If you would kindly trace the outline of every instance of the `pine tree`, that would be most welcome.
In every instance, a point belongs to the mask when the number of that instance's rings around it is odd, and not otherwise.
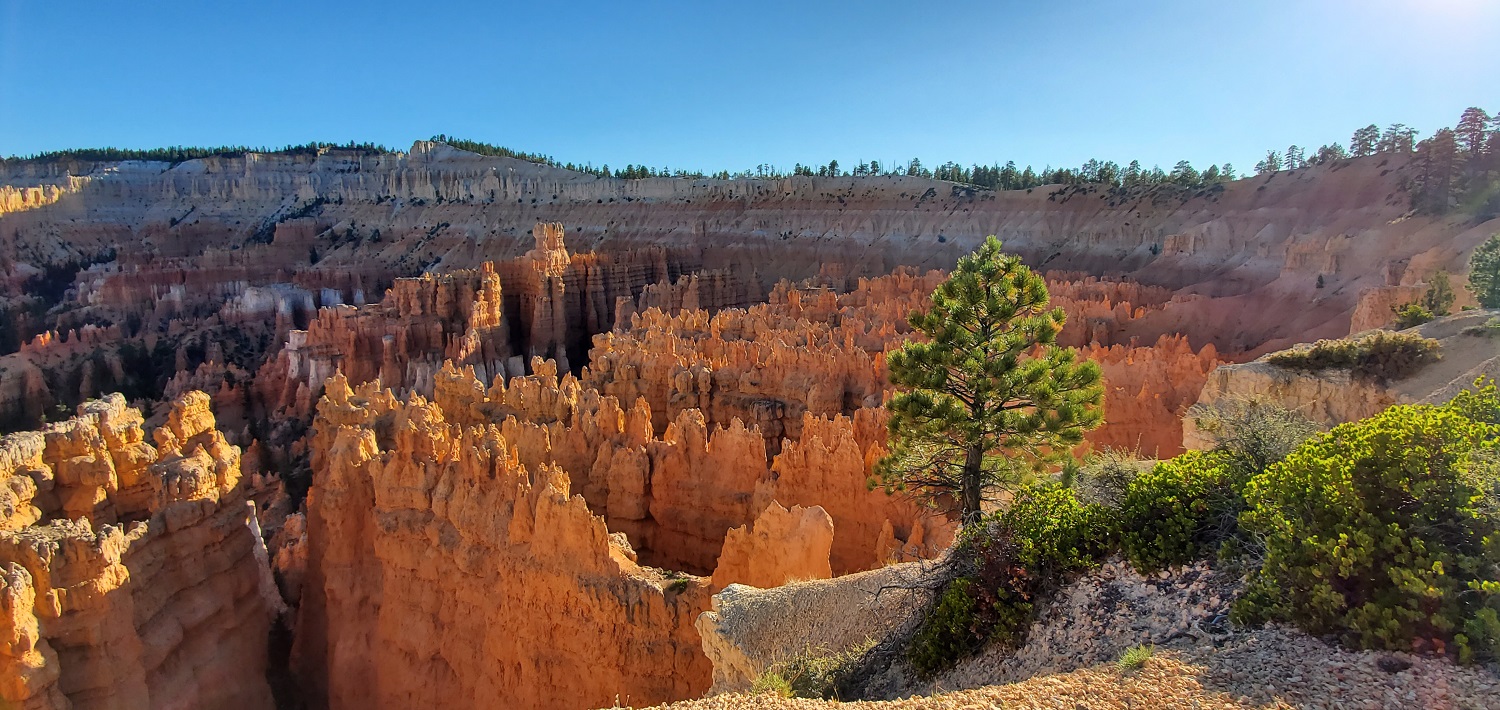
[[[1331,145],[1325,145],[1319,148],[1316,155],[1316,163],[1323,164],[1340,160],[1348,156],[1341,144],[1336,142]]]
[[[1455,129],[1457,144],[1459,150],[1472,157],[1477,157],[1484,151],[1487,138],[1490,116],[1482,108],[1470,107],[1464,111]]]
[[[1500,308],[1500,234],[1496,234],[1483,243],[1473,254],[1470,261],[1469,288],[1482,308]]]
[[[1200,176],[1197,170],[1193,167],[1189,161],[1183,160],[1175,165],[1169,177],[1173,182],[1183,186],[1190,187],[1196,186],[1199,182]]]
[[[1357,157],[1370,155],[1375,152],[1380,141],[1380,130],[1376,125],[1372,124],[1355,131],[1351,140],[1351,153]]]
[[[1444,128],[1437,131],[1432,138],[1423,141],[1417,148],[1417,162],[1421,171],[1413,190],[1413,206],[1429,214],[1444,214],[1448,209],[1456,175],[1457,149],[1454,132],[1450,129]]]
[[[1019,184],[1019,172],[1014,161],[1009,161],[1000,169],[998,179],[999,189],[1008,190],[1016,189]]]
[[[1255,167],[1257,174],[1273,173],[1279,171],[1282,165],[1280,154],[1273,150],[1268,152],[1266,158],[1259,162]]]
[[[1400,123],[1390,124],[1382,136],[1380,142],[1377,147],[1379,152],[1412,152],[1414,149],[1417,130]]]
[[[1449,315],[1456,298],[1446,271],[1440,270],[1434,274],[1430,284],[1421,301],[1421,305],[1436,318]]]
[[[901,390],[888,403],[891,452],[879,462],[870,486],[881,485],[889,492],[906,491],[959,513],[966,523],[978,519],[985,501],[1047,465],[1071,457],[1070,449],[1082,441],[1083,433],[1101,424],[1103,395],[1099,366],[1054,343],[1066,319],[1062,309],[1050,309],[1045,281],[1022,264],[1017,256],[1002,253],[1001,242],[991,235],[977,251],[961,259],[952,275],[933,292],[931,309],[911,314],[910,325],[927,339],[909,342],[887,357],[891,382]]]
[[[1285,167],[1289,170],[1295,170],[1306,166],[1303,156],[1303,150],[1298,146],[1294,144],[1287,149],[1285,156]]]
[[[1107,161],[1100,167],[1099,176],[1099,182],[1112,185],[1120,185],[1121,168],[1118,164],[1112,161]]]

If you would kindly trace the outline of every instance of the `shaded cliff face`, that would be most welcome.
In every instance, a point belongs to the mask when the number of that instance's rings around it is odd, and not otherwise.
[[[0,700],[15,708],[127,708],[216,707],[268,710],[273,704],[265,676],[267,635],[278,600],[253,522],[254,509],[248,502],[249,477],[240,475],[240,452],[216,430],[207,395],[195,391],[178,399],[151,445],[144,440],[141,415],[117,395],[83,405],[74,419],[0,440],[0,585]]]

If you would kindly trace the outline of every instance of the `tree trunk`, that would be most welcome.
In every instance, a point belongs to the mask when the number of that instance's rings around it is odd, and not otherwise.
[[[961,480],[962,484],[962,497],[961,522],[965,525],[978,521],[982,513],[982,482],[981,473],[983,450],[980,446],[972,446],[968,449]]]

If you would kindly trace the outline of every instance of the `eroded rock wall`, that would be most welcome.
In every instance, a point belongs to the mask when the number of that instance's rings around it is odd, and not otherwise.
[[[863,485],[879,445],[879,423],[868,414],[824,420],[806,414],[808,437],[768,460],[760,432],[734,419],[725,428],[709,425],[698,409],[683,409],[659,436],[644,398],[625,409],[617,398],[585,387],[551,361],[533,360],[530,374],[483,385],[471,368],[446,364],[435,380],[433,401],[416,394],[398,398],[372,380],[354,390],[340,373],[328,381],[311,438],[313,482],[306,504],[305,531],[277,564],[292,573],[301,594],[293,663],[315,700],[336,708],[405,702],[522,707],[587,707],[626,697],[641,702],[685,697],[706,690],[710,669],[693,624],[712,592],[732,583],[772,585],[934,554],[952,537],[953,525]]]
[[[262,543],[251,524],[254,514],[240,469],[240,452],[217,431],[206,393],[191,392],[176,400],[153,445],[145,442],[141,415],[117,395],[83,405],[74,419],[0,440],[0,487],[12,493],[0,505],[0,639],[7,640],[0,669],[0,695],[10,708],[153,708],[214,707],[268,710],[273,704],[265,674],[268,633],[277,601],[266,587],[270,573],[255,551]]]
[[[603,519],[591,514],[582,498],[571,496],[568,474],[550,463],[528,469],[498,427],[449,424],[440,407],[417,395],[401,402],[367,386],[355,393],[336,377],[319,407],[316,476],[307,507],[308,574],[305,578],[293,668],[302,675],[315,703],[337,709],[419,704],[437,707],[593,707],[610,704],[616,696],[641,703],[684,697],[706,690],[710,670],[690,623],[707,602],[708,584],[689,577],[679,586],[633,561],[634,553],[609,534]]]
[[[710,424],[699,409],[684,409],[657,435],[647,400],[637,397],[628,408],[617,398],[587,387],[569,373],[558,378],[555,363],[535,359],[530,367],[536,374],[482,386],[471,370],[445,366],[438,379],[436,401],[448,420],[470,427],[496,423],[525,466],[558,465],[570,474],[572,492],[582,496],[613,532],[623,532],[646,564],[705,575],[714,572],[729,529],[748,525],[774,501],[784,506],[823,507],[834,523],[834,570],[839,574],[866,569],[894,560],[932,557],[951,540],[953,525],[904,499],[869,490],[866,484],[874,463],[884,451],[883,413],[861,408],[854,417],[821,418],[805,413],[803,428],[812,437],[785,443],[781,454],[768,458],[762,433],[734,418],[722,426]]]

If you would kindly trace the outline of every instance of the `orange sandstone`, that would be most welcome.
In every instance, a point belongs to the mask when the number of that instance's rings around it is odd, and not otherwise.
[[[156,448],[144,442],[141,416],[117,395],[82,405],[76,418],[34,432],[7,437],[0,445],[0,484],[30,501],[6,506],[9,513],[0,523],[0,637],[6,662],[0,665],[0,697],[12,708],[131,708],[208,707],[268,709],[273,705],[265,676],[267,634],[276,602],[267,570],[255,552],[262,543],[250,525],[253,514],[239,470],[240,452],[217,432],[206,394],[192,391],[174,402],[167,425],[155,431]]]

